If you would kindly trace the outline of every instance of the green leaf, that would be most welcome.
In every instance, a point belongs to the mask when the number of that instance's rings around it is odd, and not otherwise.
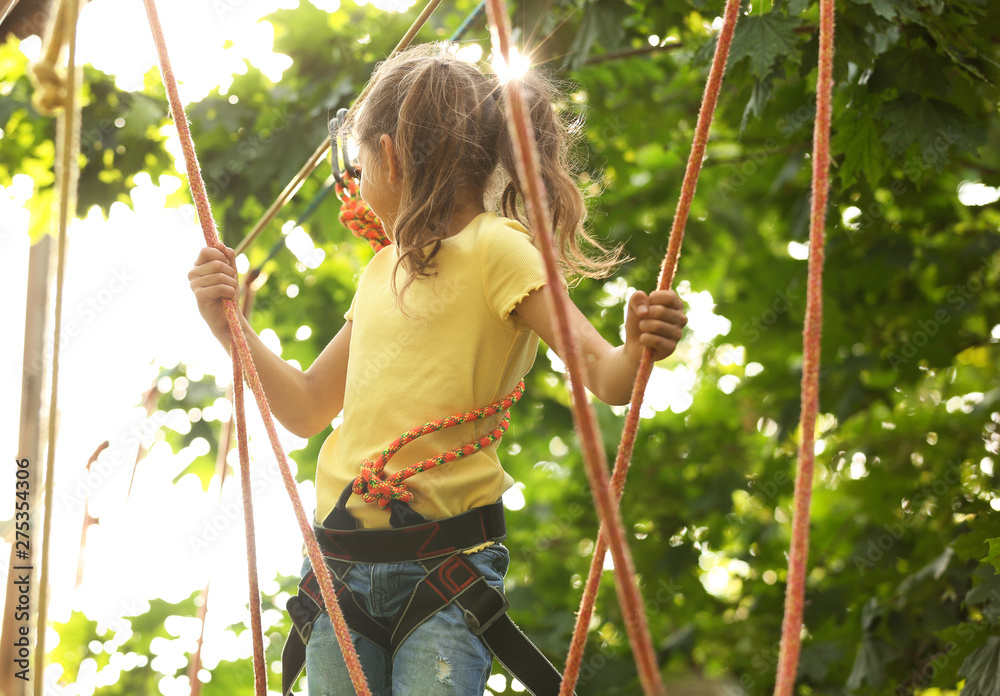
[[[566,63],[572,69],[578,68],[586,62],[595,43],[599,40],[606,50],[617,48],[624,34],[623,20],[632,14],[632,10],[621,0],[599,0],[588,7],[578,32],[572,43]]]
[[[840,661],[843,656],[843,652],[837,644],[832,642],[819,642],[803,646],[801,653],[799,668],[800,676],[811,681],[822,682],[827,676],[830,671],[830,666]]]
[[[772,12],[762,16],[755,15],[743,18],[737,25],[730,50],[729,65],[732,66],[744,59],[749,57],[752,73],[759,77],[764,77],[777,60],[783,57],[798,64],[800,57],[794,30],[800,23],[798,20]]]
[[[899,156],[915,143],[919,146],[918,163],[922,169],[942,167],[949,162],[955,150],[976,153],[978,136],[974,133],[969,119],[953,105],[935,99],[925,98],[907,92],[899,98],[888,103],[878,110],[878,115],[887,123],[888,127],[882,137],[890,156]]]
[[[939,96],[947,92],[950,80],[940,68],[940,59],[935,53],[925,48],[906,46],[901,46],[892,49],[879,56],[868,84],[869,89],[880,92],[894,87],[901,92],[906,91],[922,94],[926,96]]]
[[[963,663],[957,674],[966,678],[966,682],[960,696],[1000,696],[1000,637],[992,636],[987,639],[986,643],[970,655]]]
[[[831,145],[834,151],[843,153],[844,159],[837,170],[843,187],[849,187],[862,175],[873,188],[877,185],[885,171],[886,163],[886,154],[879,127],[871,113],[867,111],[847,111],[838,121]]]
[[[980,582],[967,593],[964,602],[968,605],[974,605],[984,603],[995,597],[1000,597],[1000,574],[992,573],[988,572],[993,569],[989,566],[981,565],[977,569],[974,575],[981,578]]]
[[[939,556],[929,563],[916,573],[906,578],[900,585],[898,591],[898,595],[905,595],[912,590],[915,586],[924,581],[930,579],[939,580],[949,566],[952,560],[955,556],[955,552],[949,547],[944,550]]]
[[[876,638],[866,635],[863,639],[850,674],[846,683],[848,690],[857,690],[865,683],[878,688],[886,681],[886,665],[898,656],[898,651],[891,646]]]
[[[769,77],[762,79],[755,78],[752,92],[744,110],[740,128],[741,134],[745,129],[751,117],[760,117],[763,113],[772,95],[773,80]]]
[[[990,564],[1000,573],[1000,538],[993,538],[987,540],[989,547],[989,553],[983,561]]]
[[[787,12],[789,16],[797,16],[803,12],[812,4],[812,0],[789,0],[787,3]]]
[[[856,4],[870,5],[876,14],[888,20],[894,20],[898,16],[912,19],[918,17],[918,12],[910,0],[854,0]]]

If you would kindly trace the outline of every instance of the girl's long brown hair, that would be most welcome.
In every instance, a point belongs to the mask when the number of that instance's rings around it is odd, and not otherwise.
[[[424,44],[407,50],[379,64],[373,74],[365,99],[351,107],[343,128],[360,143],[367,143],[381,157],[377,141],[383,133],[392,136],[404,185],[394,229],[399,265],[405,270],[405,280],[397,295],[401,298],[414,279],[434,275],[434,258],[448,234],[458,195],[473,195],[499,201],[500,213],[527,226],[522,186],[519,182],[514,148],[505,121],[499,80],[455,55],[454,44]],[[585,231],[586,202],[574,178],[570,121],[557,114],[554,103],[560,94],[555,85],[536,70],[530,70],[522,79],[526,88],[562,271],[567,276],[604,277],[622,261],[620,249],[607,249]]]

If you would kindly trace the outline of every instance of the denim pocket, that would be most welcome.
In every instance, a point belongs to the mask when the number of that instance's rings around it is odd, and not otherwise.
[[[473,561],[489,580],[502,580],[505,576],[509,568],[510,557],[509,550],[503,545],[499,543],[495,543],[472,555]],[[496,574],[496,577],[491,577],[487,571],[487,567]]]

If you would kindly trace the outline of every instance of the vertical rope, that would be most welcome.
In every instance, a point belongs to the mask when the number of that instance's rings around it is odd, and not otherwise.
[[[665,695],[665,691],[659,671],[618,507],[612,498],[606,460],[594,412],[588,400],[583,384],[576,376],[582,375],[581,359],[570,328],[565,297],[554,292],[562,283],[557,266],[549,211],[538,163],[537,149],[524,101],[523,85],[520,80],[512,79],[504,86],[508,125],[516,149],[519,176],[527,193],[526,206],[544,258],[548,289],[553,297],[559,339],[569,374],[576,428],[582,444],[588,478],[600,517],[609,529],[609,543],[615,563],[616,585],[627,630],[645,694]],[[490,0],[487,6],[494,51],[509,64],[511,33],[505,0]]]
[[[803,362],[801,384],[800,445],[795,483],[792,528],[783,622],[775,691],[775,696],[789,696],[793,693],[801,644],[801,631],[808,555],[810,510],[815,454],[814,446],[815,428],[819,404],[819,378],[822,320],[822,278],[824,257],[825,221],[829,190],[830,140],[832,102],[835,9],[833,0],[820,0],[820,36],[817,83],[817,106],[813,142],[812,197],[806,314],[803,333]]]
[[[335,595],[331,577],[298,494],[297,486],[280,443],[270,410],[239,321],[239,310],[234,300],[224,300],[234,357],[238,355],[246,379],[258,404],[270,442],[277,458],[283,481],[289,496],[306,545],[307,552],[320,584],[321,593],[355,689],[360,696],[370,696],[370,692],[348,629]],[[193,199],[207,244],[218,247],[220,244],[186,117],[170,62],[154,0],[143,0],[157,50],[164,84],[181,143]],[[243,462],[242,467],[248,467],[248,462]],[[245,439],[245,432],[239,435]]]
[[[234,407],[238,434],[237,440],[241,465],[240,477],[244,504],[244,517],[247,552],[249,595],[253,647],[256,696],[266,696],[267,679],[262,636],[261,615],[261,604],[258,578],[254,523],[246,428],[241,356],[232,346]]]
[[[693,142],[669,238],[667,253],[663,262],[657,288],[661,290],[671,287],[678,262],[685,228],[700,173],[712,120],[717,103],[731,43],[739,13],[740,0],[728,0],[713,60],[700,109]],[[576,684],[608,545],[607,533],[603,525],[599,532],[567,659],[560,696],[570,696]],[[616,500],[621,498],[637,434],[641,407],[647,383],[653,368],[652,349],[644,348],[642,355],[611,480]]]
[[[200,696],[202,684],[198,676],[202,663],[201,652],[203,647],[210,588],[210,583],[206,583],[200,596],[202,601],[198,611],[197,618],[200,624],[200,630],[196,648],[188,667],[188,676],[191,687],[190,696]],[[235,406],[220,432],[216,464],[216,475],[219,479],[219,497],[217,509],[221,502],[227,469],[227,457],[231,447],[236,417]],[[243,316],[249,319],[254,305],[255,291],[252,281],[256,276],[252,272],[243,278],[243,288],[240,294]],[[236,379],[227,391],[227,400],[234,402]]]
[[[42,696],[44,689],[45,652],[49,588],[49,557],[51,542],[51,527],[54,491],[54,474],[58,410],[57,406],[60,357],[62,310],[64,289],[67,234],[70,215],[75,212],[78,175],[79,123],[79,104],[77,99],[76,28],[79,11],[79,0],[62,0],[49,38],[50,46],[45,54],[58,56],[60,51],[51,47],[52,42],[68,38],[68,53],[65,86],[60,98],[52,105],[63,105],[63,111],[59,119],[57,172],[59,199],[58,222],[58,236],[51,386],[49,410],[46,468],[44,486],[43,519],[36,643],[36,667],[33,689],[34,696]]]

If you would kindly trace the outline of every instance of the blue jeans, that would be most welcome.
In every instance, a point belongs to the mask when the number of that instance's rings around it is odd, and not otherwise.
[[[425,621],[406,638],[396,651],[395,657],[352,631],[352,639],[373,696],[482,696],[492,668],[492,656],[481,638],[471,631],[460,608],[453,603]],[[418,563],[395,563],[367,564],[359,563],[351,566],[344,580],[363,602],[365,609],[373,616],[391,619],[404,604],[419,581],[427,574]],[[352,696],[355,692],[329,617],[323,612],[315,622],[306,650],[306,671],[309,696]],[[490,585],[502,590],[509,563],[509,552],[500,544],[493,545],[468,556]],[[304,571],[310,567],[307,558]]]

